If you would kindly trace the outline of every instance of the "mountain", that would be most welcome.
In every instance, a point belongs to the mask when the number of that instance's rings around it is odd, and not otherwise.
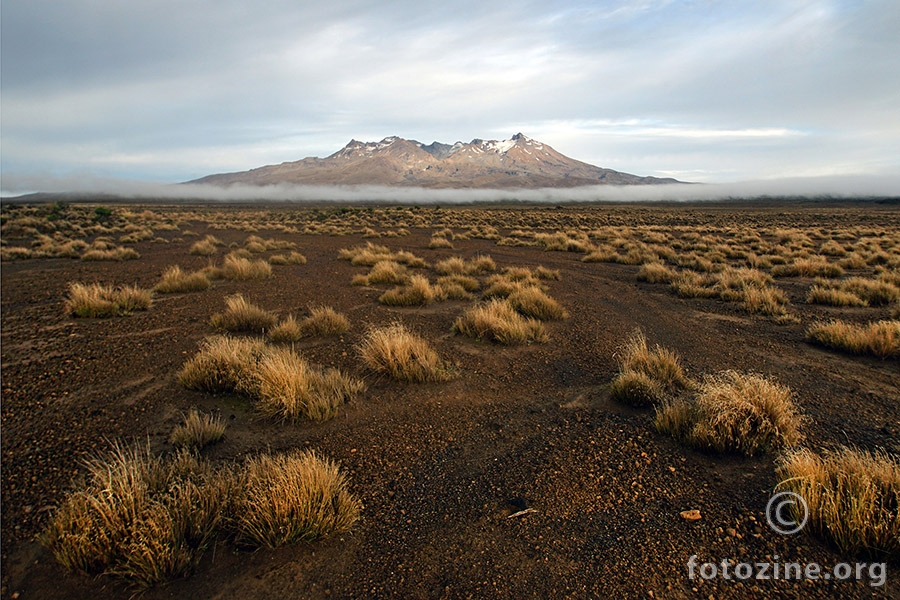
[[[428,145],[398,137],[389,137],[377,142],[363,142],[352,140],[341,150],[325,158],[310,158],[252,169],[248,171],[210,175],[190,182],[220,185],[242,184],[261,185],[284,183],[315,185],[358,185],[365,184],[435,188],[531,188],[570,187],[604,184],[627,185],[677,183],[675,179],[638,176],[598,167],[566,157],[549,146],[518,133],[509,140],[500,141],[476,139],[468,143],[458,142],[452,145],[435,142]]]

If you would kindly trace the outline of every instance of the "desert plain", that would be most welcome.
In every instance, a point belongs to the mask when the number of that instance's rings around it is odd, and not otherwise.
[[[784,457],[800,448],[824,456],[846,447],[894,459],[900,452],[900,205],[874,201],[782,201],[536,206],[489,206],[175,204],[83,201],[2,204],[2,598],[151,598],[900,598],[898,547],[852,551],[819,531],[780,535],[766,523],[766,505],[783,479]],[[88,461],[102,461],[115,448],[141,448],[160,461],[180,456],[173,434],[192,410],[225,424],[222,439],[190,452],[211,469],[234,469],[261,454],[276,456],[310,450],[338,466],[358,511],[350,526],[282,544],[248,544],[223,521],[209,533],[183,572],[148,583],[123,569],[85,573],[63,567],[46,538],[49,526],[88,477]],[[648,349],[668,350],[690,383],[674,394],[687,397],[727,371],[757,376],[786,391],[796,413],[797,431],[754,447],[702,448],[659,427],[657,412],[673,399],[657,389],[630,403],[613,385],[627,368],[628,344],[643,336]],[[282,349],[324,373],[333,368],[356,383],[323,415],[261,409],[260,387],[225,386],[214,391],[185,382],[184,369],[216,335]],[[868,577],[811,581],[689,577],[687,563],[694,554],[703,562],[886,563],[887,578],[877,587]],[[397,324],[425,341],[437,356],[437,376],[409,382],[367,362],[362,351],[372,332]],[[72,305],[73,285],[136,286],[152,299],[148,306],[115,305],[103,316],[79,316]],[[514,307],[535,335],[505,337],[461,325],[461,317],[491,301]],[[882,322],[887,341],[845,349],[816,340],[810,330],[838,319],[850,327]],[[221,314],[237,295],[270,315],[258,332],[231,331]],[[328,331],[303,328],[273,340],[272,330],[291,316],[301,324],[324,306],[345,317],[347,326]],[[206,278],[196,291],[162,291],[157,286],[173,265]],[[548,313],[510,302],[524,285],[555,302]],[[248,279],[226,267],[228,260],[259,266]],[[376,263],[392,262],[386,279],[372,278]],[[427,291],[402,291],[415,278]]]

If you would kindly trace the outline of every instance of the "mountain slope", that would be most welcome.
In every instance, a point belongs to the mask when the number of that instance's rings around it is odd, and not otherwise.
[[[604,184],[628,185],[673,183],[677,180],[638,176],[598,167],[566,157],[549,146],[520,134],[503,141],[476,139],[469,143],[444,144],[437,142],[428,145],[397,137],[389,137],[377,142],[360,142],[353,139],[341,150],[325,158],[306,158],[298,161],[266,166],[242,172],[211,175],[189,182],[222,185],[242,184],[263,185],[285,183],[316,185],[354,185],[365,184],[435,188],[523,188],[568,187]]]

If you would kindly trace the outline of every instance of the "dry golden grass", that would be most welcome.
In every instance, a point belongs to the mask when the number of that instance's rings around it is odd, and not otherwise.
[[[828,262],[824,257],[814,256],[809,258],[798,258],[793,263],[774,266],[771,271],[772,275],[776,277],[820,277],[835,278],[843,276],[844,270],[837,264]]]
[[[839,320],[834,320],[824,323],[818,323],[811,326],[807,332],[807,338],[826,347],[844,351],[855,354],[870,354],[882,358],[887,358],[900,355],[900,319],[871,322],[865,325],[858,325]]]
[[[866,306],[869,304],[854,293],[820,285],[813,285],[808,293],[806,300],[807,304],[815,304],[835,306]]]
[[[887,305],[900,300],[900,287],[892,283],[885,279],[874,280],[861,277],[850,277],[840,282],[839,290],[854,294],[872,306],[878,306]]]
[[[316,336],[320,336],[339,335],[345,333],[350,327],[350,323],[347,317],[343,314],[336,311],[332,308],[327,306],[318,306],[310,308],[310,316],[303,320],[301,324],[302,329],[307,335]]]
[[[377,263],[383,261],[394,261],[405,265],[411,268],[422,268],[427,266],[427,263],[422,259],[407,251],[401,251],[393,252],[385,246],[373,244],[368,242],[363,246],[359,246],[348,249],[340,249],[338,258],[350,261],[352,265],[363,266],[373,266]]]
[[[216,253],[218,249],[216,244],[208,239],[195,242],[192,246],[189,251],[190,254],[204,256],[210,256]]]
[[[295,265],[302,265],[307,263],[307,258],[300,252],[293,251],[288,254],[286,259],[288,264]]]
[[[748,287],[743,290],[743,306],[750,314],[783,315],[787,313],[787,308],[788,300],[785,294],[779,288],[767,286],[762,288],[752,287]]]
[[[428,244],[429,249],[453,249],[454,247],[451,241],[450,241],[444,237],[435,236],[430,239],[429,246]]]
[[[134,260],[140,258],[140,254],[131,248],[116,247],[107,250],[93,249],[87,251],[81,255],[81,260],[86,261],[113,261]]]
[[[358,520],[362,505],[349,492],[346,479],[336,464],[309,451],[273,456],[263,455],[250,459],[246,464],[235,503],[235,518],[233,524],[239,543],[262,547],[274,548],[293,542],[308,541],[337,532],[347,531]]]
[[[200,351],[184,365],[178,376],[180,383],[188,388],[215,393],[236,391],[244,388],[252,377],[253,369],[260,359],[269,351],[265,343],[258,339],[238,338],[227,336],[214,336],[202,341]]]
[[[257,408],[266,415],[290,422],[294,422],[304,418],[321,421],[334,417],[342,405],[365,387],[363,383],[348,376],[335,369],[319,369],[311,365],[290,348],[271,348],[260,359],[243,385],[243,390],[255,398]]]
[[[276,343],[292,343],[297,342],[305,336],[305,332],[298,320],[291,314],[269,330],[268,335],[269,340]]]
[[[223,278],[230,280],[251,280],[264,279],[270,277],[272,273],[272,268],[265,260],[252,260],[229,254],[225,259],[221,271]]]
[[[477,291],[480,287],[479,281],[474,277],[463,275],[446,275],[438,278],[437,283],[440,286],[445,289],[451,286],[457,286],[468,292],[472,292]]]
[[[78,283],[72,283],[69,287],[69,292],[65,304],[66,313],[76,317],[107,317],[128,314],[136,310],[146,310],[152,305],[152,292],[135,286],[121,286],[117,288],[95,284],[86,285]]]
[[[715,288],[716,279],[706,274],[702,274],[689,270],[682,270],[671,283],[671,288],[679,297],[690,298],[709,298],[719,296],[719,290]]]
[[[437,353],[427,341],[406,329],[401,323],[396,322],[386,327],[374,328],[369,331],[359,347],[359,351],[366,365],[374,371],[387,374],[397,380],[411,382],[446,381],[451,377],[447,367]]]
[[[182,270],[179,265],[172,265],[165,270],[160,280],[153,289],[159,293],[177,293],[203,291],[209,288],[211,284],[208,278],[201,272],[196,272],[188,273]]]
[[[184,419],[182,423],[175,428],[170,436],[169,441],[177,447],[192,449],[201,449],[206,446],[221,441],[225,433],[226,425],[223,417],[201,413],[195,409],[191,409]]]
[[[233,332],[248,332],[263,333],[276,325],[277,319],[274,313],[263,309],[245,300],[241,294],[226,297],[226,310],[222,313],[216,313],[209,319],[214,328]]]
[[[759,375],[727,371],[715,376],[707,376],[700,385],[695,398],[666,401],[657,407],[655,423],[657,429],[697,448],[719,452],[736,452],[751,456],[764,452],[792,446],[799,442],[801,418],[791,399],[790,388],[770,381]]]
[[[540,289],[536,287],[525,287],[511,293],[507,298],[508,303],[518,312],[524,316],[538,319],[543,321],[552,320],[559,320],[567,318],[568,314],[562,306],[554,299],[547,295]]]
[[[491,257],[484,255],[478,255],[469,260],[465,260],[460,257],[452,257],[439,262],[434,267],[436,272],[440,275],[476,275],[488,273],[496,270],[496,265]]]
[[[592,245],[586,234],[581,234],[571,238],[567,232],[557,232],[552,234],[542,233],[535,234],[534,239],[537,244],[543,247],[545,251],[582,252],[588,252],[592,250]]]
[[[486,303],[475,306],[469,309],[455,321],[453,327],[455,331],[471,338],[493,340],[505,345],[513,345],[531,342],[544,343],[548,337],[541,322],[535,319],[523,317],[505,300],[493,299]]]
[[[432,286],[426,277],[420,275],[416,275],[411,277],[408,283],[403,286],[396,287],[386,292],[379,297],[379,302],[386,305],[393,306],[421,306],[429,304],[434,301],[443,299],[443,294],[441,288]]]
[[[637,277],[638,281],[645,281],[651,283],[670,283],[674,281],[677,276],[677,272],[661,263],[646,263],[638,270]]]
[[[169,461],[152,456],[148,445],[129,448],[116,447],[110,455],[94,458],[88,462],[88,480],[81,488],[69,494],[53,516],[40,539],[67,570],[85,573],[117,575],[142,588],[189,573],[197,563],[220,525],[228,505],[232,479],[227,473],[216,473],[209,465],[186,453],[179,454]]]
[[[410,276],[406,267],[392,260],[383,260],[374,264],[369,274],[356,276],[351,283],[354,285],[376,285],[381,284],[404,285],[410,282]]]
[[[327,306],[312,307],[310,316],[298,322],[294,316],[290,315],[269,331],[268,336],[271,341],[278,343],[293,343],[309,336],[318,336],[339,335],[349,330],[350,324],[346,316]]]
[[[897,560],[900,556],[900,465],[897,458],[881,452],[872,453],[848,448],[843,448],[822,457],[805,448],[788,454],[779,461],[777,473],[781,481],[775,489],[791,491],[801,496],[806,502],[809,513],[809,527],[816,533],[832,541],[842,552],[884,560]]]
[[[620,372],[611,384],[611,394],[613,398],[634,406],[649,406],[658,404],[669,398],[691,388],[693,384],[685,374],[678,356],[673,352],[658,345],[652,349],[648,346],[646,338],[639,329],[629,339],[619,352],[617,357],[620,367]]]

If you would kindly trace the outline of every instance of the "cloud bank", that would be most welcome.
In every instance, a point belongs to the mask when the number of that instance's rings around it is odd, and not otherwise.
[[[236,185],[224,187],[205,184],[167,184],[88,177],[72,178],[5,178],[3,195],[10,200],[37,189],[48,193],[90,195],[147,201],[263,202],[334,202],[358,204],[372,203],[425,204],[460,204],[510,202],[537,203],[696,201],[798,197],[814,199],[833,198],[900,198],[900,175],[877,177],[842,176],[751,181],[727,184],[679,184],[624,186],[602,185],[571,188],[517,189],[432,189],[367,185],[353,186],[311,186],[284,184],[260,186]]]
[[[123,2],[119,0],[4,0],[0,35],[1,169],[4,175],[91,173],[106,177],[175,182],[331,153],[351,139],[377,140],[392,134],[425,142],[507,138],[519,130],[578,160],[624,172],[716,183],[754,179],[843,175],[889,175],[900,171],[900,4],[894,0],[762,0],[755,2],[632,0],[499,3],[463,0],[424,4],[413,0],[307,2],[230,0]]]

